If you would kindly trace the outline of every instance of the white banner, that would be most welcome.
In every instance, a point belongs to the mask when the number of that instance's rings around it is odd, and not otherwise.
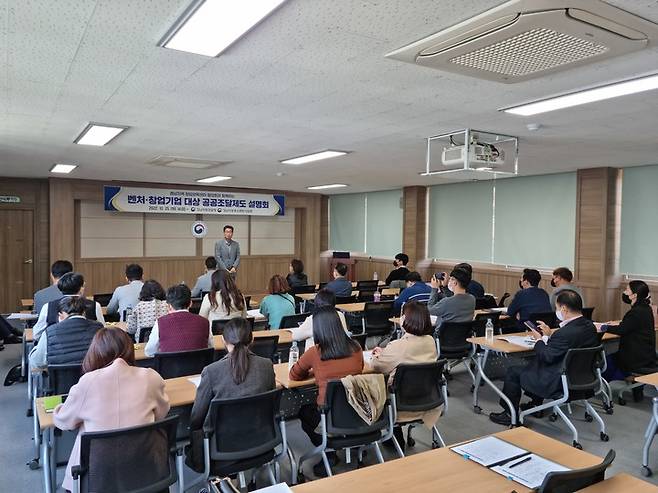
[[[252,215],[267,216],[284,215],[284,209],[285,199],[283,195],[248,194],[219,191],[209,191],[128,187],[112,186],[104,186],[104,208],[109,211],[155,213],[206,214],[235,215]]]

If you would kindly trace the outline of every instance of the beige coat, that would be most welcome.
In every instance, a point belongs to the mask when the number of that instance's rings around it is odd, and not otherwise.
[[[54,411],[54,422],[57,427],[64,430],[80,429],[69,459],[63,484],[63,488],[73,491],[73,481],[71,475],[71,466],[79,464],[80,444],[80,434],[86,431],[104,431],[147,424],[164,418],[170,409],[168,398],[164,391],[164,380],[152,369],[140,368],[128,365],[124,360],[119,358],[107,367],[90,372],[82,376],[79,382],[72,387],[64,404],[59,405]]]
[[[389,382],[392,382],[398,365],[403,364],[426,363],[432,362],[437,360],[437,353],[435,341],[433,337],[429,335],[423,336],[415,336],[406,332],[400,339],[392,341],[377,355],[372,358],[370,365],[374,371],[389,374]],[[425,412],[399,412],[397,416],[397,422],[405,422],[422,419],[426,426],[430,427],[434,425],[439,418],[442,408],[437,409]]]

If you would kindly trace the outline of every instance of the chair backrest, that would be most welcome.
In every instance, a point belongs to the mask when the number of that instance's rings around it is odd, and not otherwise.
[[[201,297],[202,300],[206,295],[209,295],[210,291],[201,291],[200,297]]]
[[[189,312],[195,314],[199,314],[202,301],[202,299],[200,298],[192,298],[192,302],[190,307]]]
[[[294,328],[299,327],[299,324],[304,322],[312,313],[305,313],[297,314],[293,315],[289,315],[282,317],[279,329]]]
[[[562,365],[562,372],[567,378],[567,384],[570,391],[591,391],[598,390],[600,386],[600,381],[597,370],[600,366],[600,356],[603,349],[602,345],[597,347],[569,349],[564,358]]]
[[[484,337],[485,335],[486,323],[489,318],[494,326],[494,332],[498,333],[499,329],[499,324],[501,313],[499,312],[489,312],[487,313],[480,313],[475,316],[473,323],[473,327],[476,337]]]
[[[557,327],[557,320],[556,316],[554,312],[541,312],[539,313],[532,313],[528,316],[528,320],[535,322],[540,321],[544,322],[547,326],[552,327]]]
[[[374,301],[374,297],[376,290],[360,290],[356,300],[359,302],[370,302]]]
[[[226,399],[212,399],[209,410],[211,440],[210,455],[213,460],[234,461],[246,459],[260,455],[270,451],[282,443],[282,437],[279,425],[279,412],[281,396],[281,388],[263,393],[246,397]]]
[[[357,301],[357,297],[355,296],[336,296],[336,303],[337,305],[342,304],[356,303]]]
[[[316,288],[317,287],[313,284],[309,285],[303,285],[295,286],[291,288],[290,293],[294,295],[297,294],[311,293],[315,293]]]
[[[245,304],[247,310],[251,310],[251,296],[244,296]]]
[[[160,374],[163,379],[173,378],[183,376],[200,374],[204,367],[213,362],[214,354],[214,348],[206,348],[204,349],[173,352],[160,353],[156,353],[154,357],[154,369]]]
[[[394,301],[385,301],[383,302],[366,302],[364,306],[363,318],[365,331],[368,335],[380,335],[389,333],[392,329],[394,325],[388,320],[394,316]]]
[[[391,388],[396,397],[395,401],[397,410],[414,412],[427,411],[436,408],[445,403],[442,387],[445,383],[443,373],[447,360],[442,359],[435,362],[428,363],[402,364],[397,366]]]
[[[104,307],[108,306],[111,299],[113,295],[113,293],[101,293],[97,294],[93,294],[93,300],[94,302],[98,302],[102,307]]]
[[[551,472],[546,475],[542,484],[538,490],[538,493],[568,493],[580,490],[604,480],[605,478],[605,470],[611,465],[615,458],[615,451],[611,449],[601,463],[587,468],[556,472]]]
[[[52,395],[68,394],[71,387],[77,383],[82,375],[82,364],[55,364],[53,365],[48,365],[48,392]]]
[[[257,355],[268,359],[273,360],[278,349],[278,345],[279,335],[272,335],[274,336],[269,336],[254,338],[252,344],[250,345],[250,349],[253,353]]]
[[[352,334],[351,338],[359,343],[361,347],[365,352],[366,348],[366,342],[367,336],[366,332],[361,334]]]
[[[152,326],[150,327],[146,327],[139,329],[139,333],[137,343],[143,343],[147,342],[150,336],[153,327]]]
[[[402,280],[395,280],[391,282],[389,286],[391,288],[397,288],[401,290],[405,288],[406,286],[406,281]]]
[[[494,297],[490,295],[486,295],[481,298],[476,298],[476,303],[475,308],[476,310],[483,309],[489,309],[497,307],[497,303]]]
[[[216,319],[211,322],[211,328],[213,335],[222,335],[225,325],[232,319]],[[246,319],[250,324],[253,332],[255,325],[255,317],[247,317]]]
[[[499,300],[498,305],[498,307],[502,307],[501,308],[505,306],[504,304],[507,299],[511,296],[509,292],[505,292],[501,297]]]
[[[179,479],[175,465],[175,448],[178,416],[173,416],[160,421],[145,425],[109,431],[81,433],[80,442],[80,466],[73,469],[74,475],[80,475],[81,492],[128,493],[144,493],[165,491]]]
[[[320,282],[318,286],[320,291],[322,289],[328,284],[328,283],[329,282]]]
[[[378,289],[378,285],[379,281],[377,280],[359,280],[361,281],[357,281],[356,288],[354,288],[358,291],[364,290],[365,291],[374,291]]]
[[[593,313],[595,309],[595,307],[588,307],[582,309],[582,313],[583,317],[591,321],[592,319],[593,321]]]
[[[340,380],[330,380],[327,385],[325,403],[323,409],[327,416],[327,433],[330,435],[361,435],[384,429],[387,425],[388,421],[388,400],[384,405],[384,409],[378,420],[369,426],[357,413],[349,403],[345,389]]]
[[[440,344],[441,358],[455,359],[465,357],[469,355],[473,347],[471,343],[466,341],[467,338],[473,337],[474,333],[473,322],[444,322],[438,331],[438,339]]]

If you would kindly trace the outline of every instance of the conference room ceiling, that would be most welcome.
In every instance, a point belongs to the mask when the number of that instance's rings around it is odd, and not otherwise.
[[[658,49],[654,46],[633,54],[522,83],[507,85],[441,72],[384,58],[386,53],[503,3],[497,0],[290,0],[217,59],[159,48],[157,44],[191,0],[1,0],[0,11],[0,176],[47,177],[54,162],[79,164],[70,178],[188,183],[214,174],[235,177],[218,185],[305,191],[308,186],[342,182],[351,186],[331,192],[341,193],[447,182],[443,178],[418,176],[425,166],[425,137],[466,127],[520,136],[520,173],[541,174],[600,166],[621,166],[657,164],[658,90],[526,118],[498,112],[499,108],[597,84],[649,73],[658,67]],[[72,142],[89,121],[127,125],[131,128],[105,147],[78,146]],[[230,162],[212,170],[174,169],[146,164],[159,154]],[[281,165],[280,160],[326,149],[352,150],[347,156],[299,166]],[[658,23],[658,2],[651,0],[609,0],[611,4]],[[532,133],[525,126],[537,122],[543,127]]]

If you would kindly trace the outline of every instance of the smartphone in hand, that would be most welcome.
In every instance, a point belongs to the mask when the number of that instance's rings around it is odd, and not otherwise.
[[[540,327],[533,322],[529,320],[524,322],[524,324],[528,329],[533,331],[537,333],[542,337],[543,333]]]

